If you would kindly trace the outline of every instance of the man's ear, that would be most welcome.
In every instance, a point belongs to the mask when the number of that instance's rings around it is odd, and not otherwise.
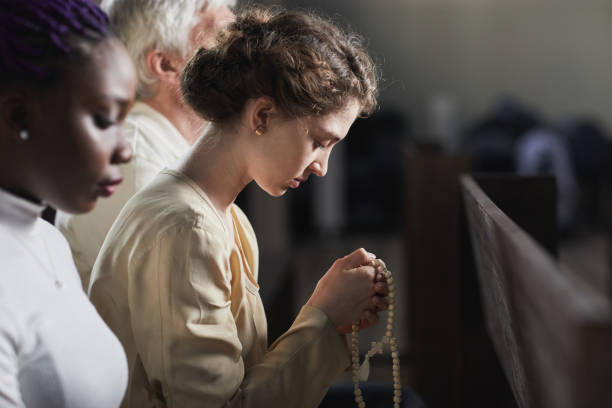
[[[151,73],[161,81],[175,84],[180,82],[180,69],[177,58],[169,54],[156,49],[153,49],[148,51],[145,57],[146,64]]]
[[[276,105],[272,99],[266,96],[262,96],[253,101],[250,111],[249,118],[249,124],[252,132],[259,135],[265,133],[269,126],[272,117],[278,113]]]
[[[27,112],[28,110],[27,99],[24,94],[17,92],[9,92],[1,94],[0,98],[0,119],[1,123],[0,128],[5,129],[11,141],[20,142],[19,135],[22,130],[27,130]]]

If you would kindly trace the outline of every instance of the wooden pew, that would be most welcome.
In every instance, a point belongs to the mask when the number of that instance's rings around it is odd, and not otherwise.
[[[475,263],[463,203],[459,177],[469,170],[469,160],[464,155],[428,154],[407,154],[406,161],[406,267],[407,284],[404,290],[409,302],[409,355],[404,357],[402,367],[410,367],[410,383],[423,398],[428,408],[517,408],[511,388],[487,333]],[[556,198],[554,178],[550,176],[518,177],[505,174],[485,174],[478,177],[480,184],[501,208],[542,245],[553,253],[557,253],[557,241],[555,207]]]
[[[511,387],[518,406],[522,408],[543,407],[570,408],[612,407],[612,301],[608,288],[595,288],[573,273],[561,269],[549,253],[493,203],[471,176],[462,176],[461,184],[480,284],[488,331]]]
[[[462,202],[459,175],[469,170],[469,160],[465,155],[427,154],[408,154],[405,161],[406,167],[405,189],[406,195],[406,275],[408,279],[404,292],[409,302],[409,310],[410,355],[402,360],[402,368],[408,364],[412,373],[410,382],[429,408],[516,408],[513,396],[486,331],[478,284]]]

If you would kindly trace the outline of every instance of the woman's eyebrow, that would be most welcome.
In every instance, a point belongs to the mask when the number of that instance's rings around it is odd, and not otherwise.
[[[332,139],[335,142],[339,142],[343,139],[334,133],[332,131],[328,131],[324,129],[319,129],[320,132],[324,137],[328,139]]]
[[[122,108],[124,108],[130,105],[131,101],[130,99],[127,99],[123,97],[118,97],[116,96],[111,98],[112,101],[117,104]]]
[[[104,103],[109,103],[119,105],[120,109],[130,105],[131,101],[130,99],[125,97],[121,95],[115,95],[102,94],[92,97],[93,100]]]

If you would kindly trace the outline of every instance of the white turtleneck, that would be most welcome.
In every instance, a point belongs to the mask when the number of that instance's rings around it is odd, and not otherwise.
[[[103,408],[120,406],[127,384],[127,366],[124,352],[118,340],[105,324],[84,293],[67,243],[61,234],[51,225],[38,217],[44,208],[0,189],[0,407],[72,407]]]

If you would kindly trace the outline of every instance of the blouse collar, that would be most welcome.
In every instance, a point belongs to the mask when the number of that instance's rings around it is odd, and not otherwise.
[[[0,225],[5,225],[19,229],[25,232],[29,232],[33,230],[37,221],[45,207],[41,205],[32,202],[8,192],[6,190],[0,189]]]

